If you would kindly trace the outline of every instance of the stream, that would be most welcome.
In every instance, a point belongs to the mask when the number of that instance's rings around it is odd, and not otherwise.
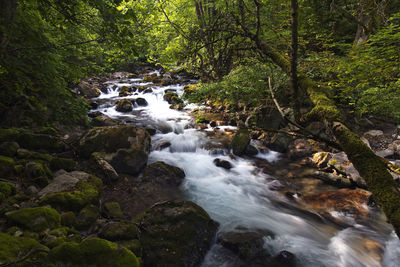
[[[185,180],[181,187],[186,199],[193,201],[205,209],[215,221],[220,223],[219,232],[239,231],[241,228],[275,233],[272,235],[266,234],[264,247],[273,255],[285,249],[296,255],[297,266],[400,266],[400,243],[391,226],[385,222],[385,217],[379,209],[369,207],[369,217],[361,222],[344,214],[331,214],[346,223],[346,227],[330,224],[301,212],[297,209],[295,201],[289,199],[282,193],[269,189],[270,183],[277,183],[276,179],[264,173],[254,162],[253,158],[230,157],[228,149],[213,149],[222,145],[219,140],[212,137],[206,132],[216,130],[209,126],[201,131],[193,127],[193,118],[189,112],[199,106],[189,105],[182,111],[170,109],[169,104],[162,99],[166,90],[175,90],[178,95],[182,95],[184,85],[161,86],[145,82],[140,78],[129,79],[108,81],[108,93],[103,93],[95,100],[102,104],[94,111],[99,111],[110,117],[127,123],[145,127],[153,127],[158,131],[152,138],[152,151],[149,156],[149,162],[162,161],[183,169],[186,175]],[[203,261],[202,267],[237,266],[244,266],[238,257],[218,244],[214,244]],[[147,100],[148,106],[134,106],[133,111],[126,113],[116,111],[116,101],[125,98],[139,98]],[[134,95],[119,97],[119,89],[123,86],[148,86],[153,92],[138,92]],[[281,155],[275,152],[258,152],[257,161],[268,161],[271,165],[280,162]],[[217,158],[228,160],[234,168],[228,170],[215,166],[213,162]],[[218,131],[235,130],[233,126],[218,126]],[[370,242],[378,244],[380,249],[365,249]],[[170,142],[170,146],[161,150],[155,149],[165,142]]]

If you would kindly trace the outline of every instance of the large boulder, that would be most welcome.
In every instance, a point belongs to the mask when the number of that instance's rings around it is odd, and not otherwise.
[[[247,129],[239,129],[236,133],[232,141],[231,146],[233,153],[234,154],[238,156],[245,154],[248,144],[249,146],[250,140],[250,131]]]
[[[77,88],[81,95],[82,95],[87,98],[93,98],[98,97],[101,93],[99,89],[95,86],[91,85],[89,82],[85,81],[82,81],[78,84]]]
[[[91,154],[94,161],[94,167],[101,173],[95,173],[101,177],[103,181],[103,182],[108,183],[112,181],[117,181],[119,177],[118,174],[111,164],[107,161],[106,160],[102,154],[103,153],[95,152]]]
[[[0,156],[0,177],[5,178],[12,175],[14,171],[14,168],[15,162],[12,158],[4,156]]]
[[[182,182],[185,176],[184,171],[177,167],[169,165],[163,162],[159,161],[151,164],[146,167],[143,172],[142,181],[145,182],[149,182],[166,186],[179,186]]]
[[[178,95],[176,94],[178,93],[171,92],[167,92],[169,93],[165,93],[163,99],[168,102],[168,103],[172,105],[181,104],[183,103],[182,99],[180,99]]]
[[[49,254],[49,260],[57,266],[93,266],[106,267],[110,266],[131,267],[139,267],[140,265],[139,261],[133,253],[127,249],[109,241],[98,238],[87,238],[79,244],[74,242],[66,242],[52,249]]]
[[[92,119],[92,125],[96,127],[109,126],[114,126],[118,124],[118,122],[110,117],[103,114],[102,114],[98,116],[97,116]]]
[[[135,175],[139,174],[145,167],[147,163],[148,157],[147,153],[141,149],[119,149],[115,155],[112,158],[110,162],[113,167],[117,172],[117,173],[121,173]]]
[[[276,133],[272,138],[270,143],[267,145],[271,150],[283,153],[287,152],[291,143],[292,143],[293,139],[292,137],[286,134],[282,133]]]
[[[48,204],[56,208],[67,210],[79,211],[88,204],[98,202],[102,188],[102,181],[98,178],[84,172],[74,171],[69,173],[65,172],[55,177],[51,183],[40,191],[38,195],[41,200],[40,204]]]
[[[106,225],[105,226],[101,231],[100,233],[100,237],[111,241],[126,240],[138,239],[139,231],[135,223],[128,221],[123,221],[115,222],[111,222]]]
[[[132,111],[133,107],[132,102],[128,99],[122,99],[117,102],[116,110],[120,112],[128,112]]]
[[[55,210],[51,208],[45,207],[36,207],[34,208],[26,208],[6,213],[7,220],[11,222],[33,231],[38,232],[43,231],[47,229],[53,229],[59,227],[61,222],[61,217],[59,213]]]
[[[140,239],[143,250],[143,254],[144,266],[150,266],[154,267],[163,266],[196,266],[200,264],[209,248],[217,230],[217,225],[201,207],[190,201],[177,200],[157,204],[135,219],[140,226]]]
[[[79,146],[80,150],[80,154],[84,157],[89,157],[93,152],[97,152],[114,153],[119,149],[123,148],[128,149],[132,148],[133,149],[142,150],[147,153],[150,149],[150,137],[146,130],[141,128],[137,128],[131,125],[118,125],[120,126],[106,127],[97,127],[90,130],[81,138]]]

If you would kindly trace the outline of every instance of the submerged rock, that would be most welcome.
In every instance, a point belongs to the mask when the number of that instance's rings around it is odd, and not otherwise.
[[[225,169],[229,170],[233,167],[231,163],[228,161],[217,158],[212,162],[218,167],[221,167]]]
[[[141,98],[137,98],[136,97],[135,102],[138,106],[147,106],[148,104],[149,103],[145,100],[147,99]]]
[[[217,230],[217,225],[201,207],[190,201],[177,200],[157,204],[135,219],[140,226],[140,239],[143,249],[143,261],[144,266],[158,267],[159,266],[196,266],[200,264],[209,248]]]

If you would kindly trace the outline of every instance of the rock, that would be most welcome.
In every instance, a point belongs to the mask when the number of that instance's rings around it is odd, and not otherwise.
[[[279,252],[278,254],[273,257],[274,262],[276,267],[292,267],[296,266],[296,257],[293,253],[284,250],[284,251]]]
[[[122,99],[117,102],[116,110],[120,112],[129,112],[133,110],[133,106],[131,101],[127,99]]]
[[[145,89],[142,93],[144,94],[153,93],[153,90],[150,88]]]
[[[339,152],[341,153],[336,153],[332,154],[332,159],[327,164],[340,172],[345,173],[346,176],[350,179],[358,186],[362,188],[366,188],[366,184],[365,182],[360,175],[353,165],[348,159],[347,155],[343,152]]]
[[[50,168],[54,171],[62,169],[67,171],[71,171],[75,169],[76,165],[76,163],[74,160],[66,158],[58,157],[52,157],[51,161],[50,162]]]
[[[0,144],[0,154],[4,156],[10,157],[14,157],[17,153],[17,150],[20,148],[18,143],[14,142],[5,142]]]
[[[172,92],[169,92],[164,94],[163,99],[169,103],[171,105],[173,105],[182,104],[183,102],[176,93]]]
[[[103,114],[102,112],[98,111],[91,111],[89,112],[88,113],[88,117],[93,118],[100,116],[104,115]]]
[[[35,249],[38,250],[43,250],[45,251],[49,249],[42,245],[32,238],[11,236],[10,234],[0,233],[0,261],[3,265],[6,262],[11,262],[21,258],[21,255],[27,255],[31,251]],[[29,257],[18,264],[14,264],[14,266],[38,266],[38,262],[42,262],[46,257],[48,253],[41,251],[37,251],[39,252],[34,253]]]
[[[16,189],[15,185],[12,184],[7,182],[0,182],[0,203],[9,197],[16,194]]]
[[[78,230],[82,230],[89,229],[91,225],[95,222],[99,215],[99,209],[98,207],[91,204],[89,204],[81,210],[76,218],[76,222],[75,227]]]
[[[75,212],[70,211],[68,212],[63,212],[61,215],[61,224],[64,226],[73,227],[75,226],[77,222],[76,221],[76,217],[74,213]]]
[[[96,127],[109,126],[114,126],[118,124],[118,122],[117,121],[113,119],[108,116],[102,114],[102,115],[94,117],[92,120],[92,125]]]
[[[136,98],[135,101],[138,106],[147,106],[148,104],[149,103],[145,100],[147,99],[141,98]]]
[[[7,177],[12,175],[14,171],[14,168],[15,162],[12,158],[4,156],[0,156],[0,176],[4,178],[8,178]]]
[[[269,149],[282,153],[283,153],[287,152],[292,141],[292,137],[283,133],[276,133],[271,140],[271,142],[267,145]]]
[[[230,232],[226,233],[220,233],[217,238],[217,242],[226,248],[230,250],[239,256],[243,260],[247,262],[253,263],[261,263],[269,261],[270,255],[264,248],[264,244],[263,235],[259,233],[255,232]]]
[[[391,147],[389,147],[383,150],[377,151],[376,150],[376,155],[380,156],[378,157],[388,158],[392,158],[395,154],[395,149],[392,145]]]
[[[177,200],[156,204],[135,220],[140,226],[140,239],[143,250],[143,264],[145,267],[149,266],[153,267],[164,266],[196,266],[201,263],[214,238],[217,229],[217,225],[201,207],[190,201]]]
[[[52,173],[49,168],[41,163],[35,162],[27,162],[25,166],[25,174],[30,180],[36,184],[41,187],[46,187],[49,183],[49,178],[53,177],[52,176]]]
[[[246,149],[244,153],[247,156],[254,156],[258,154],[258,152],[257,148],[250,144],[246,147]]]
[[[137,239],[139,234],[139,233],[138,229],[135,223],[128,221],[122,221],[118,222],[112,222],[107,224],[101,231],[99,235],[99,236],[103,238],[111,241],[124,240],[128,240]]]
[[[247,146],[248,146],[250,141],[249,134],[250,133],[248,129],[239,129],[235,135],[232,141],[231,145],[232,151],[233,149],[233,154],[239,156],[243,155],[246,151]]]
[[[139,174],[143,170],[147,163],[148,158],[148,154],[144,151],[139,149],[119,149],[115,155],[111,159],[110,163],[116,171],[117,173],[121,173],[135,175]]]
[[[301,198],[306,204],[310,206],[316,211],[324,215],[333,211],[336,211],[351,215],[357,218],[365,217],[369,213],[367,206],[370,200],[371,194],[370,192],[360,189],[341,189],[336,191],[331,191],[314,194],[306,195],[302,195]]]
[[[146,131],[148,132],[150,136],[152,136],[156,134],[156,129],[152,127],[146,127]]]
[[[127,96],[132,95],[132,92],[134,92],[136,88],[134,88],[126,86],[122,86],[119,90],[119,97],[123,97]]]
[[[26,194],[33,196],[37,194],[39,191],[39,190],[36,186],[32,185],[28,187],[25,192],[26,192]]]
[[[79,153],[84,157],[90,157],[93,152],[99,152],[112,153],[116,152],[119,148],[131,148],[146,151],[144,152],[149,152],[150,148],[150,144],[151,140],[149,135],[145,129],[137,128],[131,125],[118,125],[120,126],[106,127],[97,127],[90,130],[81,138],[80,143],[80,149]]]
[[[143,172],[142,181],[145,182],[150,182],[154,184],[158,184],[168,186],[179,186],[182,182],[185,176],[184,171],[177,167],[169,165],[163,162],[159,161],[151,164],[146,167]]]
[[[59,213],[54,209],[46,207],[37,207],[33,208],[26,208],[6,213],[6,216],[9,222],[15,223],[33,231],[38,232],[43,231],[47,229],[52,229],[60,227],[61,218]]]
[[[332,157],[331,153],[327,152],[318,152],[313,155],[313,159],[312,160],[315,165],[319,168],[323,168],[327,167],[329,162],[332,158]]]
[[[82,81],[78,84],[77,88],[81,95],[82,95],[87,98],[93,98],[97,97],[101,94],[100,90],[96,87],[90,84],[90,83],[86,81]]]
[[[217,158],[212,162],[218,167],[221,167],[225,169],[229,170],[233,167],[229,161],[224,160]]]
[[[112,219],[122,219],[124,216],[121,210],[120,206],[118,202],[108,202],[103,204],[102,211],[105,217]]]
[[[46,153],[52,152],[57,153],[62,152],[65,150],[65,146],[63,142],[62,142],[56,137],[52,135],[46,134],[36,134],[27,132],[23,132],[18,136],[16,140],[20,146],[26,149],[33,150],[42,150],[46,151]]]
[[[102,154],[98,152],[91,153],[95,163],[95,168],[101,171],[102,173],[103,178],[104,176],[103,182],[107,183],[111,181],[116,181],[119,179],[119,175],[118,174],[115,170],[112,165],[105,160]]]
[[[155,149],[156,150],[162,150],[171,146],[171,143],[167,141],[166,141],[164,142],[163,142],[157,145]]]
[[[48,204],[54,207],[64,210],[69,210],[78,211],[88,204],[98,202],[102,188],[102,181],[98,178],[92,175],[90,175],[84,172],[73,171],[73,172],[62,174],[54,178],[52,182],[38,193],[41,200],[40,204]]]
[[[114,266],[139,267],[140,265],[138,260],[134,254],[129,250],[114,243],[100,238],[87,238],[79,244],[75,242],[66,242],[58,246],[51,250],[48,257],[49,261],[53,263],[57,266],[96,266],[103,267]]]
[[[310,143],[307,140],[303,139],[295,139],[290,145],[288,154],[290,159],[294,160],[306,157],[311,156],[313,151],[312,152],[312,147]]]
[[[382,136],[384,134],[383,131],[379,130],[371,130],[369,131],[365,133],[364,132],[364,136],[370,135],[368,136],[375,137]]]
[[[158,79],[157,80],[158,76],[155,72],[154,74],[148,75],[143,78],[143,81],[146,82],[156,82]]]
[[[175,89],[168,89],[164,90],[164,93],[175,93],[178,91]]]
[[[184,99],[188,99],[198,88],[199,87],[195,84],[190,84],[192,85],[185,85],[184,88],[184,92],[182,96]]]

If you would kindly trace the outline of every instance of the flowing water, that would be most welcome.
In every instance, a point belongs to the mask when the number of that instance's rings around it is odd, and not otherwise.
[[[269,190],[267,185],[278,182],[257,168],[252,159],[238,157],[232,158],[221,150],[217,156],[211,148],[221,144],[217,139],[208,137],[207,132],[213,129],[197,130],[191,126],[193,119],[188,112],[195,107],[188,105],[184,111],[172,110],[163,98],[166,89],[174,89],[180,96],[183,92],[183,85],[159,86],[144,82],[139,79],[127,79],[122,82],[109,80],[108,94],[101,94],[98,100],[102,103],[97,110],[113,118],[143,126],[151,126],[157,129],[157,134],[151,137],[153,149],[165,142],[170,142],[171,146],[162,150],[153,150],[149,157],[149,162],[162,161],[182,168],[186,174],[182,189],[186,198],[202,206],[212,218],[220,223],[219,232],[236,231],[240,229],[254,229],[274,234],[265,236],[265,248],[272,254],[285,250],[295,253],[298,266],[400,266],[400,243],[391,226],[385,222],[384,215],[377,209],[370,208],[370,215],[362,222],[356,222],[352,217],[341,214],[331,214],[346,222],[346,227],[330,224],[296,210],[296,204],[278,192]],[[202,266],[240,266],[240,259],[216,243],[208,253]],[[143,107],[135,105],[134,110],[128,113],[121,113],[115,110],[115,100],[138,97],[145,98],[149,106]],[[139,93],[126,97],[118,97],[119,89],[123,86],[148,86],[152,88],[152,93]],[[257,157],[272,163],[280,160],[277,152],[258,153]],[[233,167],[230,171],[213,165],[213,160],[217,157],[231,162]],[[378,249],[367,247],[372,242],[378,245]],[[220,132],[232,127],[226,126],[219,128]]]

